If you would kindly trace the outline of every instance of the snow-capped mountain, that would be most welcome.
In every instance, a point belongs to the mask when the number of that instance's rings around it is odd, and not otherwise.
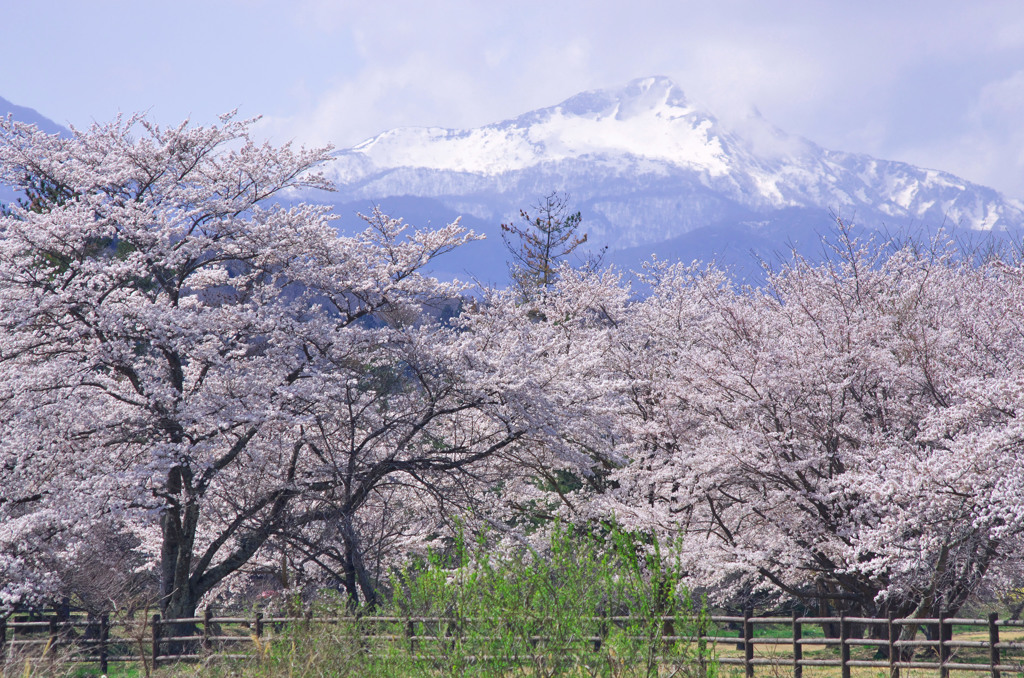
[[[437,212],[468,215],[493,234],[500,223],[554,190],[569,192],[574,208],[582,211],[590,242],[617,250],[654,250],[657,243],[676,242],[676,248],[714,256],[716,232],[742,250],[745,239],[781,245],[796,234],[829,230],[833,213],[866,229],[945,228],[1014,232],[1024,227],[1024,204],[947,173],[862,155],[824,149],[807,140],[786,134],[756,115],[731,128],[689,102],[681,90],[667,78],[655,77],[633,81],[620,89],[584,92],[559,104],[477,129],[403,128],[387,131],[350,149],[338,152],[332,171],[343,202],[366,208],[371,202],[416,209],[417,204]],[[416,224],[417,213],[402,214]]]
[[[568,193],[572,209],[581,211],[589,245],[609,248],[609,260],[632,268],[650,257],[715,260],[748,272],[759,269],[752,254],[769,258],[794,246],[808,254],[818,250],[820,235],[831,231],[835,214],[862,229],[925,234],[941,227],[968,233],[1001,234],[1019,238],[1024,232],[1024,204],[947,173],[858,154],[824,149],[807,140],[784,133],[756,114],[729,126],[688,100],[680,88],[664,77],[637,79],[621,88],[584,92],[556,105],[476,129],[403,128],[387,131],[354,147],[337,152],[335,162],[325,170],[337,183],[338,193],[326,197],[336,203],[342,229],[362,228],[354,212],[368,212],[375,204],[417,226],[440,225],[460,215],[467,226],[490,236],[447,255],[435,272],[443,276],[474,276],[486,282],[504,283],[508,256],[500,239],[500,226],[553,191]],[[0,99],[0,112],[37,125],[48,132],[68,131],[34,111]],[[0,186],[0,204],[17,198],[11,189]],[[324,193],[308,196],[322,202]]]

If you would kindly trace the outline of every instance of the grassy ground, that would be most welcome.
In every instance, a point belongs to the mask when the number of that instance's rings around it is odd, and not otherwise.
[[[343,626],[315,624],[290,631],[269,629],[267,638],[261,641],[249,640],[226,650],[251,656],[249,660],[229,660],[211,656],[202,662],[161,666],[155,671],[139,662],[110,664],[107,678],[207,678],[229,677],[254,678],[285,676],[296,678],[319,676],[362,678],[377,676],[400,678],[475,676],[486,678],[513,676],[624,677],[646,675],[642,660],[648,649],[638,645],[616,645],[614,634],[601,653],[592,653],[585,642],[575,645],[576,658],[557,662],[541,649],[523,660],[542,660],[540,671],[527,666],[512,669],[511,664],[489,669],[472,663],[472,648],[464,647],[446,655],[444,648],[431,650],[421,643],[419,657],[408,652],[408,641],[396,633],[396,638],[373,647]],[[5,678],[30,678],[34,676],[64,676],[76,678],[100,676],[98,664],[65,664],[59,657],[54,660],[9,661],[0,673]],[[791,644],[755,645],[754,658],[778,660],[778,666],[756,666],[755,675],[772,677],[793,676]],[[839,660],[838,647],[806,643],[802,648],[805,660]],[[694,676],[699,673],[691,655],[681,653],[670,670],[663,670],[661,675]],[[985,664],[988,654],[986,648],[956,649],[952,661]],[[956,641],[987,641],[987,633],[976,628],[954,627]],[[712,650],[714,657],[742,659],[744,652],[731,642],[717,644]],[[757,638],[790,638],[789,625],[757,627]],[[839,677],[839,667],[805,667],[802,674],[807,678]],[[889,676],[885,668],[852,667],[851,674],[856,678],[881,678]],[[1003,627],[1001,641],[1024,642],[1024,627]],[[877,660],[874,647],[852,647],[850,656],[855,660]],[[738,678],[744,675],[742,666],[720,665],[717,675],[723,678]],[[902,670],[903,678],[914,678],[938,675],[935,669]],[[1024,659],[1020,651],[1004,654],[1004,664],[1020,665],[1024,674]],[[823,637],[820,626],[804,625],[804,639]],[[979,673],[953,670],[953,678],[986,675]],[[730,633],[724,629],[711,632],[721,636]],[[431,660],[424,657],[430,652],[440,658]],[[919,655],[918,661],[936,661]]]
[[[197,663],[153,667],[144,662],[111,664],[107,678],[418,678],[631,678],[650,677],[699,678],[710,661],[711,677],[728,678],[744,674],[741,666],[715,665],[714,658],[741,658],[743,653],[733,641],[708,649],[696,642],[696,632],[710,623],[706,611],[688,599],[665,594],[681,590],[672,555],[629,534],[590,535],[555,529],[547,557],[493,561],[485,544],[459,544],[445,559],[433,559],[396,576],[390,587],[395,595],[386,610],[408,621],[347,620],[343,623],[296,622],[284,627],[267,621],[263,638],[249,637],[249,621],[211,625],[210,636],[234,635],[243,639],[219,650],[248,656],[242,660],[223,659],[212,653]],[[66,664],[57,659],[30,661],[12,659],[0,668],[0,678],[71,677],[99,676],[97,664]],[[792,676],[792,644],[755,644],[756,659],[778,658],[780,665],[755,667],[756,676]],[[125,654],[148,651],[147,628],[143,625],[120,642]],[[316,618],[345,614],[345,601],[331,601],[325,594],[311,612]],[[803,645],[805,659],[839,659],[839,648],[822,644]],[[790,625],[756,625],[755,638],[789,638]],[[632,628],[619,628],[598,615],[607,609],[629,611]],[[839,667],[804,667],[805,678],[839,677]],[[987,649],[959,650],[953,661],[987,660]],[[885,669],[855,667],[851,674],[857,678],[874,678],[888,675]],[[958,640],[987,640],[986,632],[954,628]],[[1002,627],[1002,641],[1024,641],[1024,628]],[[854,660],[875,660],[875,648],[859,646],[850,650]],[[821,638],[821,626],[805,624],[804,639]],[[937,675],[936,669],[903,671],[903,678]],[[675,615],[671,629],[664,624],[665,614]],[[595,651],[592,636],[607,638]],[[955,677],[985,674],[953,671]],[[415,618],[410,634],[418,638],[410,642],[408,620]],[[719,628],[709,635],[735,635]]]
[[[791,644],[773,645],[755,645],[754,657],[760,659],[774,659],[779,662],[779,666],[757,666],[754,673],[759,676],[793,676]],[[840,660],[839,647],[825,645],[803,644],[803,658],[809,660]],[[983,648],[958,648],[953,651],[952,661],[960,663],[977,663],[984,665],[988,660],[988,650]],[[802,673],[805,678],[833,678],[840,675],[839,667],[823,667],[805,666]],[[964,632],[963,627],[954,627],[954,640],[967,641],[988,641],[988,631],[982,632],[971,626],[971,632]],[[851,675],[855,678],[888,678],[888,669],[865,667],[851,667]],[[728,658],[743,658],[744,652],[731,643],[725,644],[719,643],[715,648],[715,657]],[[872,646],[851,647],[851,660],[884,660],[876,656],[876,649]],[[1024,629],[1003,627],[999,639],[1004,642],[1024,642]],[[901,678],[933,677],[938,675],[937,669],[901,669]],[[790,638],[791,634],[788,627],[772,630],[770,626],[763,635],[759,627],[757,637],[773,637]],[[1009,665],[1018,665],[1024,674],[1024,656],[1019,651],[1004,656],[1003,663]],[[721,676],[730,678],[744,676],[743,667],[722,665],[720,669]],[[952,670],[949,675],[953,678],[966,678],[970,676],[985,676],[986,672]],[[820,627],[804,626],[803,631],[804,638],[823,637]],[[919,652],[916,661],[935,662],[935,657],[922,657]]]
[[[592,661],[558,666],[550,662],[539,670],[530,667],[486,669],[461,663],[466,658],[455,656],[452,661],[417,661],[404,650],[404,640],[397,650],[378,650],[379,659],[369,659],[365,653],[370,649],[350,636],[327,628],[293,634],[284,633],[271,640],[248,646],[245,650],[252,658],[248,660],[223,660],[212,656],[203,662],[162,666],[149,674],[154,678],[256,678],[286,676],[290,678],[309,678],[322,676],[360,678],[383,676],[390,678],[422,678],[438,676],[478,676],[490,678],[521,676],[566,676],[623,678],[647,674],[643,665],[630,666],[610,648]],[[24,678],[49,675],[82,678],[100,675],[96,665],[66,665],[35,662],[27,666],[9,666],[4,676]],[[789,644],[755,646],[754,658],[779,660],[779,666],[756,666],[755,675],[770,677],[792,676],[792,650]],[[144,678],[148,672],[140,663],[111,664],[108,678]],[[805,659],[839,659],[839,649],[833,646],[808,644],[803,646]],[[808,667],[803,668],[804,678],[834,678],[840,675],[838,667]],[[888,678],[888,669],[853,667],[851,673],[854,678]],[[744,653],[731,642],[714,647],[715,657],[742,658]],[[696,676],[698,667],[678,665],[661,669],[662,676]],[[954,661],[983,661],[988,651],[971,649],[954,654]],[[743,667],[722,665],[718,669],[719,678],[741,678],[744,674]],[[856,647],[851,650],[852,659],[875,660],[873,647]],[[905,678],[924,678],[938,675],[935,669],[904,670],[900,674]],[[1002,629],[1001,640],[1024,642],[1024,629]],[[987,640],[987,632],[955,633],[956,640]],[[788,637],[788,629],[759,629],[758,637]],[[950,673],[953,678],[965,678],[987,674],[955,670]],[[809,627],[804,629],[805,638],[821,637],[820,628],[814,631]],[[1009,659],[1008,664],[1020,664],[1022,659]]]

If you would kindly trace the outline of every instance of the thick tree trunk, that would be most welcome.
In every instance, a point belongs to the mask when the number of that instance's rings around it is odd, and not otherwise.
[[[375,608],[379,602],[377,592],[372,580],[365,566],[359,546],[358,539],[349,516],[343,516],[340,521],[340,531],[345,548],[346,586],[351,600],[354,606],[359,604],[359,592],[361,591],[364,604],[371,609]]]
[[[194,616],[190,613],[185,615],[176,614],[175,610],[187,609],[187,604],[181,601],[193,600],[192,613],[195,609],[196,598],[191,579],[196,531],[199,515],[198,506],[193,503],[185,506],[183,510],[176,507],[167,509],[162,517],[163,539],[161,554],[161,612],[167,618],[178,618],[182,616]]]
[[[187,503],[184,508],[169,507],[162,516],[163,540],[161,554],[161,596],[160,603],[161,615],[164,620],[172,620],[193,618],[200,599],[191,581],[193,553],[199,510],[195,503]],[[196,627],[195,622],[186,622],[163,628],[164,637],[179,637],[195,635]],[[168,654],[179,654],[192,653],[195,643],[170,641],[163,650]]]
[[[198,601],[195,596],[186,591],[184,594],[174,596],[164,610],[163,618],[167,620],[195,618]],[[186,637],[196,635],[197,628],[195,622],[182,622],[168,625],[163,627],[162,633],[163,637]],[[170,641],[163,647],[163,653],[171,655],[186,654],[193,654],[198,651],[199,642],[195,641]]]

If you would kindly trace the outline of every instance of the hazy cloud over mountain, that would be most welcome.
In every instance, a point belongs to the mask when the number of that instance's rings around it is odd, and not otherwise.
[[[883,157],[950,172],[1024,198],[1024,135],[1017,131],[1024,116],[1024,7],[1015,0],[829,3],[806,0],[695,2],[504,2],[374,3],[303,0],[285,4],[263,0],[182,1],[172,8],[114,0],[100,4],[43,1],[5,6],[5,22],[12,27],[0,47],[0,59],[25,67],[2,69],[0,93],[17,103],[33,107],[58,122],[82,125],[112,117],[118,111],[146,110],[168,125],[190,116],[201,122],[240,105],[244,114],[266,114],[262,130],[278,141],[332,142],[343,148],[400,125],[472,128],[539,108],[584,90],[607,87],[652,73],[666,74],[723,120],[744,119],[754,105],[773,124],[828,148]]]

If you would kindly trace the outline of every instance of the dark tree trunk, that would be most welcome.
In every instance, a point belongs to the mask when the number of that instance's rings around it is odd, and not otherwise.
[[[162,619],[167,620],[194,618],[199,599],[192,580],[193,550],[199,515],[198,505],[189,502],[183,509],[176,506],[168,508],[162,517],[163,539],[161,554],[161,590],[160,607]],[[192,621],[164,627],[162,635],[167,637],[195,636],[196,626]],[[196,643],[171,641],[164,647],[167,654],[185,654],[195,651]]]
[[[376,607],[379,601],[377,592],[372,580],[365,566],[359,546],[358,538],[353,527],[349,516],[343,516],[340,520],[340,531],[345,549],[345,564],[346,574],[345,585],[350,597],[350,600],[354,607],[358,605],[360,591],[364,604],[371,609]]]

